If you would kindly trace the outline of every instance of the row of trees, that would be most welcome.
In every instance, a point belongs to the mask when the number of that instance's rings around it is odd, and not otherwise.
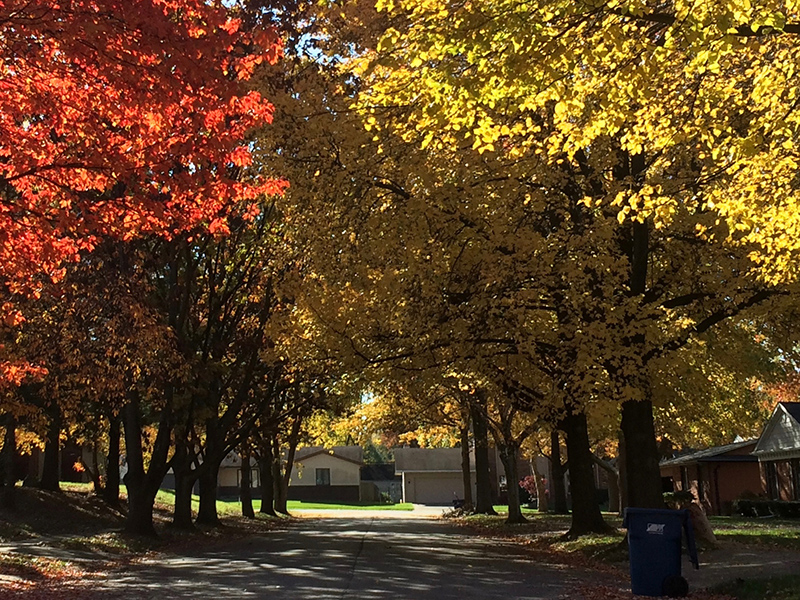
[[[752,432],[765,409],[757,382],[792,370],[796,331],[787,317],[796,305],[794,225],[797,212],[795,86],[785,75],[797,46],[792,25],[796,8],[740,8],[737,3],[682,4],[538,2],[428,3],[412,1],[296,8],[306,26],[303,51],[282,68],[280,88],[270,97],[290,117],[269,132],[281,152],[272,165],[295,184],[284,199],[287,218],[308,251],[309,271],[299,302],[323,347],[339,348],[341,362],[362,371],[378,391],[404,379],[419,397],[436,397],[438,386],[451,381],[479,406],[490,404],[499,448],[515,449],[535,433],[559,429],[565,436],[574,503],[572,535],[604,529],[591,474],[593,440],[612,439],[622,465],[623,495],[629,506],[662,506],[657,439],[680,422],[696,430],[724,419]],[[657,432],[654,411],[664,417]]]
[[[352,383],[388,400],[393,416],[434,414],[456,430],[465,449],[470,426],[478,447],[491,433],[513,482],[517,452],[526,443],[559,449],[559,431],[564,435],[573,496],[573,535],[604,529],[592,478],[593,450],[600,442],[619,458],[622,495],[629,506],[661,506],[658,436],[722,431],[720,421],[752,429],[763,411],[763,381],[794,369],[797,132],[794,6],[742,8],[736,2],[596,4],[557,0],[505,3],[350,2],[219,5],[187,0],[166,4],[142,1],[139,12],[94,3],[54,10],[32,3],[3,9],[4,38],[30,48],[4,57],[3,86],[16,90],[29,63],[39,84],[4,99],[4,113],[19,117],[2,123],[3,234],[5,288],[5,448],[13,449],[17,421],[53,442],[65,423],[90,427],[106,419],[112,447],[124,421],[130,530],[151,532],[153,497],[168,467],[176,473],[176,524],[190,525],[190,490],[200,481],[200,520],[214,522],[217,466],[231,449],[276,464],[275,435],[298,441],[301,418],[329,404],[337,389]],[[523,518],[512,497],[510,520]],[[66,100],[47,109],[53,95]]]

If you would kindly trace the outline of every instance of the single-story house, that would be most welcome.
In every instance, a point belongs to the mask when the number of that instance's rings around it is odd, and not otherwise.
[[[343,502],[357,502],[361,500],[361,485],[360,471],[363,464],[363,452],[360,446],[339,446],[328,449],[319,447],[298,448],[295,457],[288,489],[288,500]]]
[[[237,497],[240,495],[242,476],[243,462],[239,454],[235,452],[231,452],[223,459],[218,472],[217,490],[218,497]],[[257,462],[255,458],[250,458],[250,479],[253,497],[260,498],[260,472]]]
[[[395,471],[401,476],[402,486],[402,502],[436,505],[452,505],[454,499],[464,499],[464,487],[461,448],[416,448],[404,447],[394,449]],[[475,478],[474,455],[470,459],[473,499],[475,496]]]
[[[763,491],[757,458],[752,454],[758,440],[750,439],[710,448],[665,460],[660,463],[661,474],[665,491],[690,491],[699,502],[709,510],[711,514],[730,514],[733,501],[743,495],[762,495]]]
[[[800,402],[781,402],[775,408],[753,452],[760,464],[762,481],[768,497],[773,500],[795,501],[800,499]]]

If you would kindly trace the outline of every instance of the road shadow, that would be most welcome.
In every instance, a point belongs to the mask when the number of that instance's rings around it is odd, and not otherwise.
[[[97,590],[105,598],[212,598],[220,600],[231,598],[327,599],[332,598],[442,600],[535,598],[556,600],[577,584],[593,581],[602,576],[570,567],[534,562],[524,548],[516,544],[472,537],[450,523],[428,519],[308,519],[289,529],[233,543],[228,546],[145,562],[110,576]]]

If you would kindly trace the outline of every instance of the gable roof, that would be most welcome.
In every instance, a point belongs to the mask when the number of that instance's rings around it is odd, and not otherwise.
[[[800,457],[800,402],[782,402],[777,405],[764,430],[753,453],[763,460],[768,459],[777,460],[789,458]]]
[[[298,449],[295,458],[295,462],[300,462],[316,456],[325,455],[347,462],[361,466],[364,462],[361,458],[363,453],[362,449],[358,446],[339,446],[329,449],[322,447],[309,447]]]
[[[736,454],[728,455],[728,453],[737,450],[756,445],[759,439],[751,439],[714,447],[694,452],[670,459],[664,460],[660,462],[660,467],[681,466],[699,462],[756,462],[757,458],[749,454]]]
[[[780,404],[786,411],[799,425],[800,423],[800,402],[781,402]]]

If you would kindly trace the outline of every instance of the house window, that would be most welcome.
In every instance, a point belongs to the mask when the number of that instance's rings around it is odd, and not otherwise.
[[[792,459],[791,464],[791,475],[792,479],[793,496],[794,500],[800,500],[800,459]]]
[[[681,483],[681,491],[690,491],[690,483],[689,479],[688,470],[686,467],[680,467]]]
[[[331,486],[330,473],[330,468],[316,468],[316,486]]]
[[[765,465],[766,485],[768,497],[771,499],[776,500],[780,499],[778,485],[776,466],[775,461],[767,461]]]
[[[260,475],[260,472],[258,468],[252,468],[250,476],[250,488],[256,488],[260,487],[260,483],[259,479]],[[242,469],[237,469],[237,487],[241,487],[242,473]]]

